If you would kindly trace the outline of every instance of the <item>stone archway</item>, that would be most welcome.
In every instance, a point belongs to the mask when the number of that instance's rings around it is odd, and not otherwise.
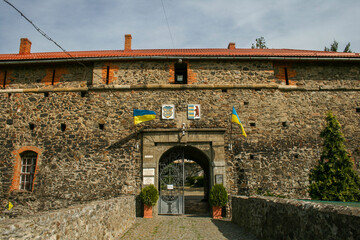
[[[158,187],[160,197],[159,202],[159,214],[192,214],[201,213],[205,214],[209,212],[209,207],[207,202],[210,184],[210,162],[208,157],[200,150],[192,146],[183,146],[179,145],[171,148],[161,155],[159,162]],[[188,176],[189,170],[187,167],[190,163],[194,168],[194,164],[199,165],[203,172],[204,186],[197,188],[192,188],[186,185],[186,177]]]
[[[224,151],[224,134],[227,129],[189,129],[184,133],[179,129],[148,129],[142,131],[142,169],[143,185],[153,184],[158,188],[160,170],[159,165],[168,153],[174,152],[176,150],[183,150],[185,156],[199,164],[205,171],[207,175],[207,183],[206,192],[216,183],[223,183],[226,188],[225,154]],[[158,213],[158,209],[154,209],[154,213]],[[204,196],[207,197],[207,192]]]

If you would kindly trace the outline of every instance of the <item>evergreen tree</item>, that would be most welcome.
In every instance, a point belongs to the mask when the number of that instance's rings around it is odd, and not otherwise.
[[[334,41],[331,45],[330,47],[330,51],[335,52],[337,52],[338,48],[338,42],[334,40]]]
[[[335,39],[334,41],[330,46],[330,48],[329,48],[325,46],[324,51],[328,51],[337,52],[338,48],[338,43]]]
[[[334,41],[330,46],[330,48],[329,48],[325,46],[324,51],[328,51],[329,53],[329,51],[336,52],[338,51],[338,47],[339,43],[335,40]],[[352,52],[350,48],[350,42],[348,42],[348,43],[345,47],[343,52],[347,52],[351,53]]]
[[[345,47],[344,51],[342,52],[347,52],[351,53],[352,52],[350,48],[350,41]]]
[[[310,182],[309,191],[311,198],[315,200],[340,201],[353,202],[360,202],[360,178],[357,172],[353,168],[354,164],[348,154],[344,144],[345,139],[341,131],[341,127],[335,116],[330,111],[326,117],[327,125],[320,135],[324,139],[323,150],[318,165],[313,169],[311,171],[309,178]]]
[[[261,49],[267,49],[267,48],[266,44],[265,39],[264,37],[259,37],[261,38],[256,38],[256,45],[253,44],[255,43],[253,43],[251,48],[254,49],[254,48]]]

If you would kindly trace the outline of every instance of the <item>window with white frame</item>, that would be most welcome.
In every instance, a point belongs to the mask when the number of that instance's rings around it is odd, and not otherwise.
[[[20,180],[20,184],[19,189],[21,190],[25,190],[32,191],[33,185],[33,181],[35,172],[37,156],[37,153],[32,151],[27,151],[20,154],[21,158],[21,165]]]
[[[178,84],[187,84],[187,64],[182,62],[180,63],[175,63],[175,83]]]

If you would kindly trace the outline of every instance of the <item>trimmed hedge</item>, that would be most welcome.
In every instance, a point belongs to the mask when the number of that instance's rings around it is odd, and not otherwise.
[[[158,198],[159,200],[159,195],[158,191],[155,187],[155,186],[151,184],[152,185],[150,185],[146,187],[141,190],[140,197],[143,203],[148,206],[155,206],[157,202]]]
[[[211,190],[210,191],[209,197],[209,201],[212,206],[216,206],[223,207],[227,204],[228,201],[228,197],[227,192],[225,188],[222,184],[215,184]]]

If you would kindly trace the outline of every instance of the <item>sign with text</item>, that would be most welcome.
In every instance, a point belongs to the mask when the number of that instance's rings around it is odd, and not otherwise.
[[[143,177],[143,185],[147,185],[154,184],[155,177]]]
[[[143,176],[154,176],[155,174],[155,168],[143,168]]]
[[[218,184],[223,184],[223,175],[221,174],[217,174],[219,175],[215,175],[215,183]]]

